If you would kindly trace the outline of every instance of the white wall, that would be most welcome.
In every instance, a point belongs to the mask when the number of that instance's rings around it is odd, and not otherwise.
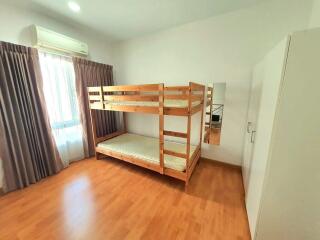
[[[311,28],[313,28],[320,27],[320,0],[313,0],[313,4],[310,17],[309,26]]]
[[[58,21],[35,12],[25,10],[2,3],[0,5],[0,41],[5,41],[28,46],[31,46],[31,36],[30,27],[32,24],[36,24],[80,40],[88,43],[90,54],[89,58],[95,61],[109,64],[113,64],[111,53],[111,47],[102,36],[96,33],[78,26],[69,25]],[[1,158],[0,161],[0,189],[3,185],[3,172]]]
[[[289,0],[281,1],[267,1],[255,6],[227,14],[199,21],[164,31],[122,42],[115,44],[116,76],[118,84],[136,84],[164,82],[169,85],[187,84],[189,80],[205,84],[209,84],[213,82],[226,82],[227,86],[224,119],[220,146],[203,145],[203,156],[237,165],[241,165],[244,134],[246,122],[248,100],[252,66],[270,49],[280,41],[291,31],[304,28],[308,25],[311,1]],[[133,132],[157,136],[158,132],[156,122],[153,117],[145,115],[130,114],[128,121],[128,129]],[[183,122],[175,119],[168,124],[182,128]],[[166,127],[169,121],[164,121]]]

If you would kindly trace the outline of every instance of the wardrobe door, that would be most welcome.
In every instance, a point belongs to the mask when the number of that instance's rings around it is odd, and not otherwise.
[[[276,117],[274,132],[272,139],[272,151],[268,167],[268,176],[263,194],[261,212],[257,232],[257,240],[320,240],[320,193],[319,189],[320,181],[320,112],[319,108],[320,92],[320,28],[311,30],[294,33],[291,41],[284,82]]]
[[[259,112],[259,109],[261,94],[262,81],[264,77],[264,69],[265,65],[262,61],[261,63],[257,64],[253,71],[252,81],[251,86],[251,94],[249,104],[247,126],[245,137],[245,143],[243,157],[243,162],[242,167],[243,177],[245,192],[249,191],[248,190],[248,186],[251,166],[252,155],[254,143],[254,137],[256,129],[258,112]]]
[[[287,38],[279,44],[264,58],[263,62],[264,68],[262,80],[262,87],[259,111],[257,121],[256,131],[254,139],[254,147],[252,155],[252,160],[248,184],[246,199],[246,205],[252,239],[254,239],[259,212],[262,192],[263,191],[264,179],[270,149],[273,126],[276,110],[278,103],[279,93],[284,74],[290,38]]]

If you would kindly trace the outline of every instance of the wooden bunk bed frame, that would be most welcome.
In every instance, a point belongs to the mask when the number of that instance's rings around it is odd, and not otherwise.
[[[201,149],[203,122],[205,86],[196,83],[190,82],[188,86],[164,86],[164,84],[129,85],[121,86],[108,86],[88,87],[88,95],[93,133],[96,155],[98,160],[100,154],[110,156],[160,173],[184,181],[186,186],[188,185],[190,178],[201,155]],[[126,133],[126,119],[125,112],[130,112],[154,114],[159,115],[159,164],[154,164],[141,159],[113,151],[110,151],[98,146],[99,143]],[[123,112],[123,129],[114,133],[101,137],[97,137],[96,131],[95,110],[107,110]],[[187,133],[182,132],[168,131],[164,129],[164,115],[179,116],[183,116],[187,117]],[[190,153],[191,125],[191,116],[201,111],[201,118],[200,141],[192,155]],[[186,139],[186,151],[184,154],[164,149],[164,136],[168,136]],[[186,170],[182,172],[164,166],[164,156],[165,154],[181,158],[186,159]],[[165,100],[182,100],[187,101],[186,107],[169,107],[165,106]],[[119,102],[123,101],[135,103],[140,102],[147,102],[153,104],[146,106],[141,106],[140,104],[123,106],[110,104],[110,101],[114,101]]]
[[[205,108],[206,110],[206,116],[209,115],[209,122],[205,122],[205,128],[204,141],[205,143],[209,143],[210,139],[209,140],[210,136],[212,117],[212,110],[213,100],[214,88],[212,87],[208,87],[207,90],[207,99]],[[207,112],[207,108],[209,107],[209,112]]]

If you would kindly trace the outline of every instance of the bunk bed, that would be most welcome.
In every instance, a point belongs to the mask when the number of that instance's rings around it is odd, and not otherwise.
[[[208,87],[207,90],[207,94],[206,109],[206,116],[209,116],[209,122],[205,121],[205,128],[204,141],[205,143],[209,143],[210,141],[211,125],[212,121],[211,120],[212,114],[213,96],[213,87]],[[207,113],[207,111],[209,107],[209,111]],[[206,118],[207,120],[207,117]]]
[[[123,86],[106,86],[88,87],[88,95],[91,117],[96,154],[96,158],[99,159],[100,155],[104,155],[116,158],[157,172],[161,174],[170,176],[184,181],[187,186],[191,176],[201,155],[202,129],[204,105],[205,86],[190,82],[188,86],[164,86],[164,84],[129,85]],[[129,133],[126,130],[125,112],[155,114],[159,116],[159,138],[155,138]],[[96,110],[105,110],[123,112],[122,130],[116,132],[99,138],[96,134]],[[181,132],[169,131],[164,129],[164,115],[178,116],[187,117],[187,132]],[[192,145],[190,141],[191,135],[191,123],[192,115],[201,112],[200,140],[198,145]],[[165,136],[184,139],[184,143],[165,140]]]

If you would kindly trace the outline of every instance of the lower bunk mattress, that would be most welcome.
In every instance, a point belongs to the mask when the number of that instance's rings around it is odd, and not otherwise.
[[[130,133],[126,133],[105,141],[98,144],[98,147],[111,151],[141,159],[147,162],[155,164],[159,164],[159,139]],[[182,172],[186,170],[186,159],[164,154],[164,167],[172,169]],[[164,149],[176,152],[186,154],[186,144],[169,141],[164,141]],[[191,145],[190,148],[190,157],[195,151],[197,146]]]

